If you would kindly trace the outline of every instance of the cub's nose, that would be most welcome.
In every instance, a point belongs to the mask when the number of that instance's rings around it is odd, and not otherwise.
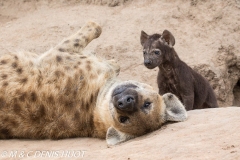
[[[117,109],[118,109],[122,111],[133,111],[134,109],[135,99],[134,97],[130,95],[127,95],[117,101],[117,107],[116,105]]]
[[[145,62],[144,63],[146,66],[151,65],[152,61],[147,59],[143,61]]]

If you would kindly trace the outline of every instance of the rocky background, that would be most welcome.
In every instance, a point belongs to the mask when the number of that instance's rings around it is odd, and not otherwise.
[[[34,52],[41,54],[54,46],[64,38],[75,32],[86,22],[90,20],[95,21],[101,25],[103,30],[102,35],[87,46],[86,52],[94,52],[99,56],[108,59],[115,59],[121,67],[120,79],[125,80],[131,79],[146,83],[158,90],[156,80],[158,69],[148,70],[143,64],[142,48],[140,44],[140,33],[143,29],[147,34],[160,33],[166,29],[172,32],[176,40],[175,48],[180,58],[206,78],[212,86],[216,94],[221,109],[199,110],[189,112],[189,119],[183,123],[168,124],[160,130],[117,147],[107,148],[104,140],[89,139],[67,140],[54,142],[50,141],[24,141],[18,140],[0,141],[0,152],[5,149],[20,149],[25,147],[29,149],[75,149],[81,147],[88,150],[88,158],[96,159],[98,155],[102,158],[107,157],[118,159],[137,159],[141,158],[150,159],[240,159],[240,143],[239,128],[239,107],[225,108],[231,106],[240,106],[240,0],[234,0],[136,0],[61,0],[57,1],[51,0],[0,0],[0,54],[24,51]],[[50,145],[56,145],[61,146],[55,148]]]

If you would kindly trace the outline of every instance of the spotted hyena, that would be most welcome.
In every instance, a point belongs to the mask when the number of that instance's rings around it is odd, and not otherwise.
[[[217,100],[213,90],[209,83],[205,78],[195,71],[184,62],[180,59],[173,47],[175,43],[175,39],[173,35],[168,30],[164,30],[162,34],[157,34],[149,35],[143,31],[141,32],[140,41],[143,47],[144,64],[148,69],[152,69],[158,66],[159,70],[157,81],[159,90],[159,94],[164,94],[170,92],[176,95],[183,103],[187,110],[207,108],[213,108],[218,107]]]
[[[187,117],[185,109],[181,107],[181,102],[171,110],[171,106],[167,108],[162,97],[149,86],[145,84],[134,81],[121,81],[117,79],[120,68],[114,61],[101,59],[92,54],[87,54],[82,52],[83,48],[91,41],[96,38],[101,34],[101,29],[96,23],[90,22],[84,26],[75,34],[64,40],[55,47],[40,56],[28,53],[6,54],[0,58],[0,139],[17,138],[40,139],[50,138],[51,139],[57,139],[73,137],[91,137],[106,138],[108,144],[113,145],[157,129],[167,120],[176,121],[184,121]]]

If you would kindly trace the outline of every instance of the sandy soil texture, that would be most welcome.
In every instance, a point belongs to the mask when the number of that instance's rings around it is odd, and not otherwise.
[[[78,138],[54,141],[48,140],[0,140],[0,159],[6,160],[15,156],[18,158],[22,156],[26,159],[49,159],[50,156],[53,159],[103,159],[136,160],[141,159],[158,160],[156,159],[167,160],[173,159],[180,160],[190,160],[194,159],[205,160],[207,159],[212,160],[218,159],[223,160],[236,160],[240,159],[240,138],[239,134],[240,108],[236,107],[231,107],[227,108],[212,109],[188,111],[189,117],[186,122],[167,124],[160,129],[147,135],[142,136],[119,145],[108,148],[105,141],[103,140],[91,138]]]

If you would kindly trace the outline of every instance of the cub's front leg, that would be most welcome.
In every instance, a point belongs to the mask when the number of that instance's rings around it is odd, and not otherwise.
[[[164,77],[165,76],[159,73],[158,76],[157,80],[159,92],[160,95],[162,95],[166,93],[171,92],[171,90],[169,88],[168,82],[167,84],[168,79]]]
[[[189,96],[182,95],[182,101],[184,102],[182,102],[185,107],[187,111],[192,110],[193,110],[194,100],[194,95],[187,95]]]

